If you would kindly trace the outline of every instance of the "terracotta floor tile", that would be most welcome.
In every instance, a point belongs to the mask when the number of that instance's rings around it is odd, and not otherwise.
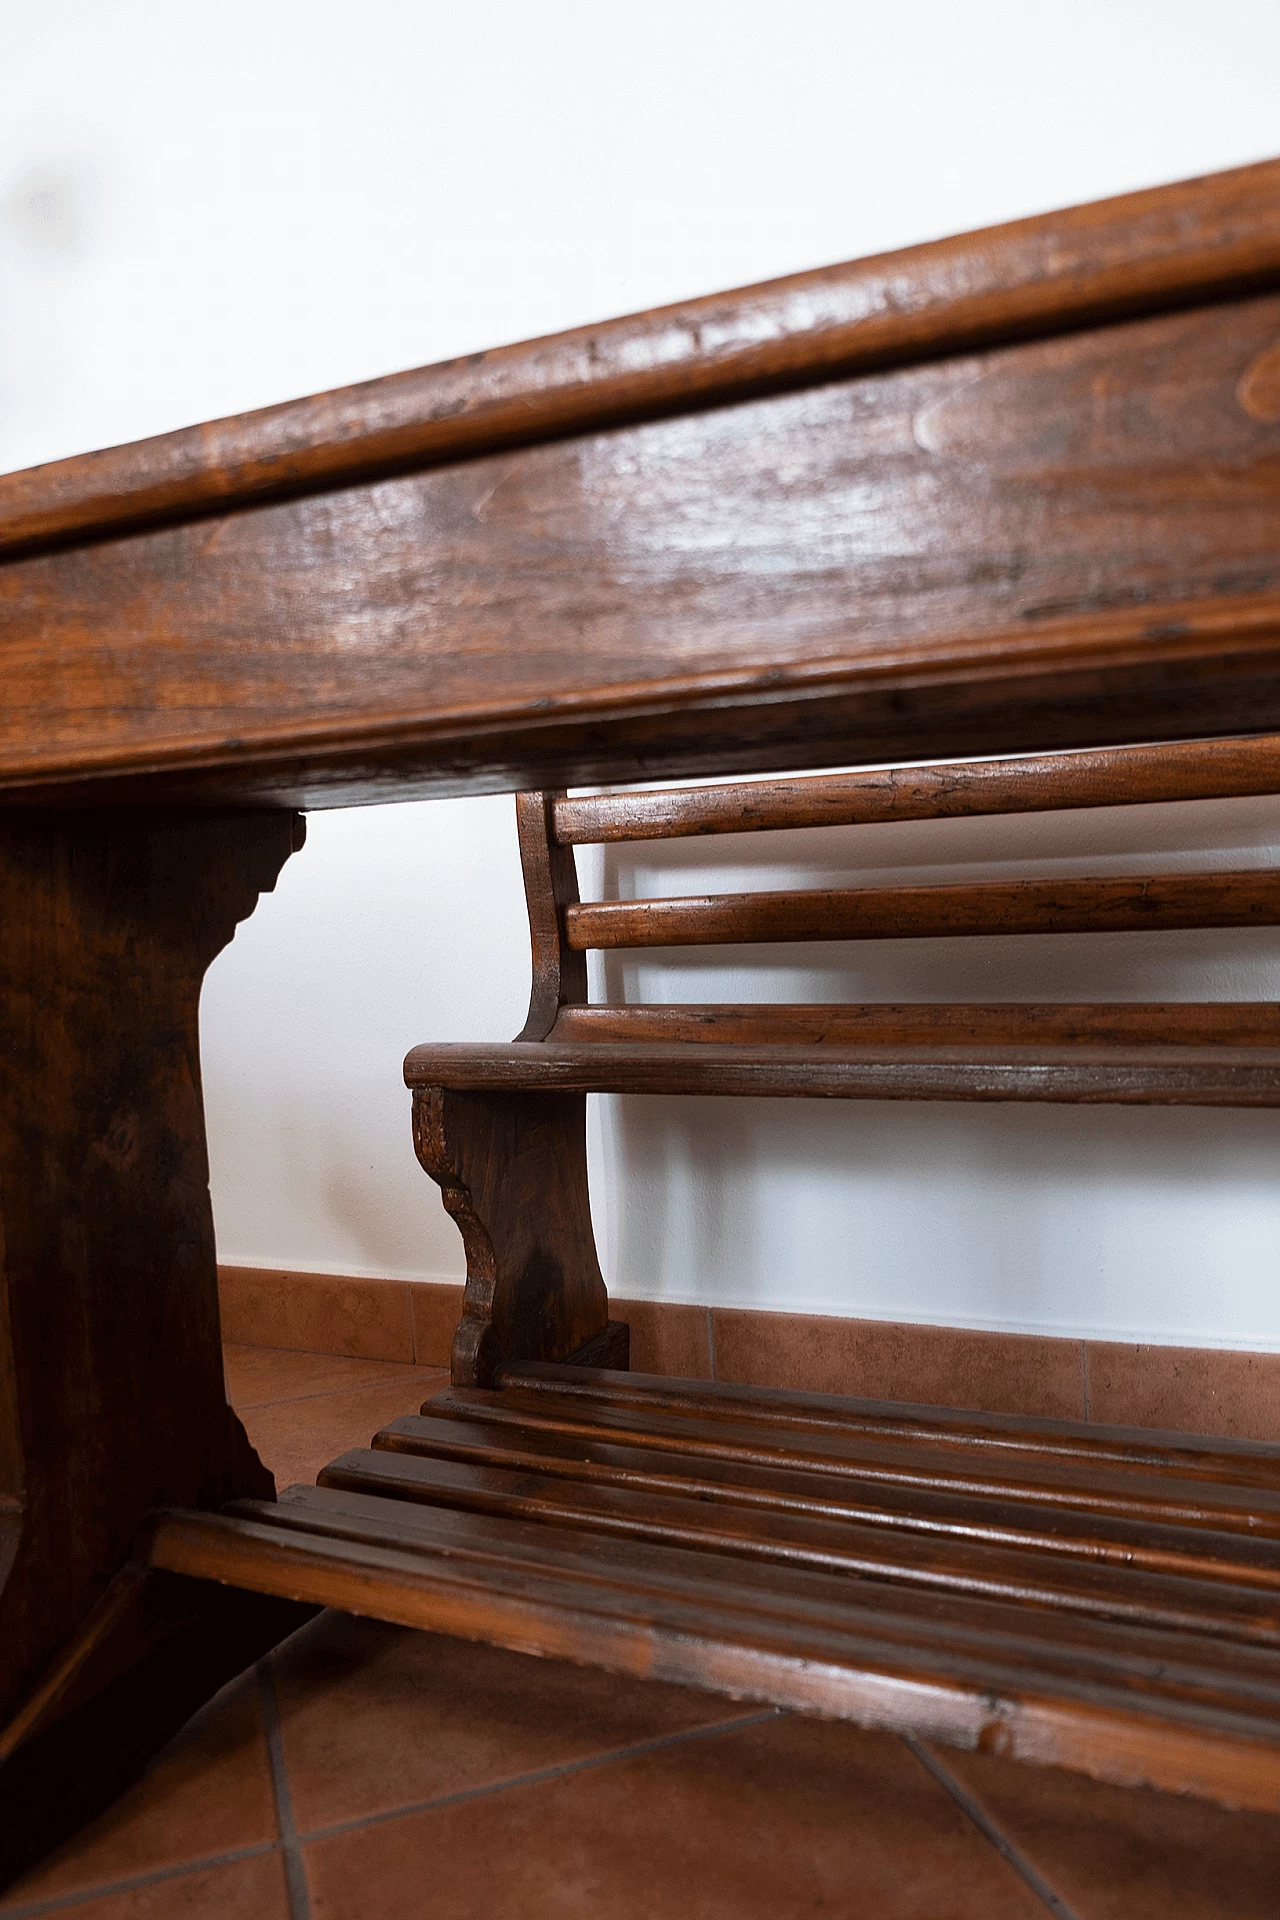
[[[311,1352],[294,1352],[280,1348],[225,1345],[224,1358],[229,1399],[235,1408],[245,1410],[270,1404],[416,1377],[414,1368],[407,1363],[357,1359]]]
[[[731,1382],[993,1411],[1077,1419],[1084,1418],[1081,1344],[1078,1340],[907,1324],[714,1308],[715,1378]]]
[[[623,1920],[788,1920],[820,1914],[870,1920],[1045,1920],[1044,1906],[898,1740],[828,1723],[788,1718],[673,1745],[656,1752],[377,1824],[311,1844],[306,1854],[314,1920],[427,1920],[491,1920],[496,1914],[530,1920],[580,1920],[588,1914]]]
[[[277,1838],[275,1806],[256,1680],[251,1673],[238,1678],[196,1716],[147,1775],[105,1813],[18,1882],[0,1904],[0,1914],[36,1901]]]
[[[707,1308],[698,1306],[610,1299],[610,1316],[628,1324],[631,1330],[631,1367],[636,1372],[662,1374],[683,1379],[710,1379],[711,1373]]]
[[[282,1855],[275,1851],[244,1860],[234,1861],[162,1879],[143,1886],[110,1891],[52,1912],[72,1920],[291,1920]]]
[[[1280,1432],[1280,1353],[1178,1348],[1144,1344],[1088,1342],[1090,1417],[1097,1421],[1273,1441]]]
[[[274,1475],[279,1489],[297,1482],[314,1483],[318,1471],[341,1452],[367,1445],[377,1429],[403,1414],[416,1413],[423,1402],[448,1382],[446,1372],[420,1369],[383,1384],[247,1410],[242,1417],[251,1442]]]
[[[263,1345],[412,1364],[414,1355],[409,1282],[251,1268],[220,1267],[219,1292],[224,1338],[236,1344]]]
[[[963,1785],[1082,1920],[1275,1920],[1280,1911],[1280,1817],[1232,1812],[1183,1796],[1107,1786],[1075,1774],[937,1747],[934,1755]]]
[[[300,1832],[478,1787],[667,1735],[756,1713],[757,1709],[692,1689],[632,1679],[329,1613],[294,1637],[275,1657],[282,1740],[296,1822]]]

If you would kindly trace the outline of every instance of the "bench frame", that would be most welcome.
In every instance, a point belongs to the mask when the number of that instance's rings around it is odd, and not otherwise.
[[[531,939],[532,985],[528,1019],[510,1045],[423,1045],[408,1054],[415,1148],[461,1232],[468,1262],[464,1309],[453,1347],[452,1380],[457,1387],[494,1387],[504,1370],[534,1361],[626,1366],[625,1328],[610,1326],[587,1194],[586,1093],[598,1092],[1280,1106],[1280,1006],[1248,1003],[591,1007],[585,955],[590,946],[801,938],[974,934],[1280,924],[1280,873],[1272,870],[1094,880],[785,893],[583,906],[572,847],[593,840],[619,841],[1158,801],[1280,791],[1280,736],[1088,752],[574,798],[563,792],[517,793],[516,815]]]

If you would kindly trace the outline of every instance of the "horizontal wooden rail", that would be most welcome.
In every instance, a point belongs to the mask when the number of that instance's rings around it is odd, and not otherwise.
[[[852,939],[877,939],[1280,925],[1280,869],[1221,873],[900,887],[785,891],[568,905],[563,912],[567,945],[576,950]]]
[[[1057,810],[1280,793],[1280,734],[1065,752],[1016,758],[875,769],[710,786],[566,797],[552,803],[553,830],[559,845],[588,844],[830,825]]]
[[[705,1043],[802,1046],[843,1045],[889,1047],[956,1045],[987,1047],[1133,1044],[1204,1047],[1280,1046],[1280,1006],[1270,1003],[996,1003],[590,1006],[563,1007],[549,1038],[556,1042]]]
[[[590,1092],[846,1099],[1280,1107],[1280,1046],[1097,1045],[963,1046],[777,1045],[605,1042],[589,1045],[549,1041],[483,1045],[431,1044],[413,1049],[405,1060],[405,1082],[413,1089],[449,1088],[465,1092]]]

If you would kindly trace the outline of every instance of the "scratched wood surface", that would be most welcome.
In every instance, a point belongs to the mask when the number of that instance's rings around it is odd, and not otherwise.
[[[0,788],[12,798],[96,791],[322,805],[487,787],[544,786],[657,771],[798,765],[1280,726],[1280,164],[1276,163],[814,276],[598,329],[0,481],[0,651],[8,697],[0,725]]]

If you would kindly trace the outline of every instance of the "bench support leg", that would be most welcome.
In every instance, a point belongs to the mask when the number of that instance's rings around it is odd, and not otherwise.
[[[608,1302],[595,1247],[588,1199],[584,1094],[474,1093],[427,1086],[414,1095],[414,1140],[420,1163],[441,1188],[444,1204],[462,1233],[468,1266],[463,1315],[453,1346],[452,1379],[455,1386],[493,1387],[501,1370],[530,1362],[604,1355],[597,1364],[608,1364]]]
[[[0,814],[0,1848],[0,1879],[8,1877],[113,1796],[206,1697],[305,1616],[305,1610],[133,1568],[136,1540],[151,1509],[168,1505],[211,1509],[236,1496],[273,1497],[273,1482],[225,1400],[199,1059],[197,1006],[204,972],[301,840],[299,819],[285,812],[95,811]]]

